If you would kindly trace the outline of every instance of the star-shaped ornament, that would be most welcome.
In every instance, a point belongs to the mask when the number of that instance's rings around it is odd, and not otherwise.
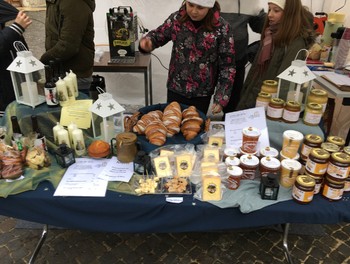
[[[294,74],[296,74],[295,70],[294,69],[290,71],[289,72],[288,76],[292,76],[292,78]]]
[[[111,109],[110,110],[114,109],[114,104],[111,103],[107,106]]]
[[[309,75],[308,71],[305,70],[303,73],[304,73],[305,77],[308,77]]]
[[[22,62],[20,60],[16,63],[16,67],[21,67]]]
[[[33,66],[32,67],[36,66],[36,62],[33,60],[32,59],[29,63]]]
[[[99,111],[102,107],[102,104],[100,103],[98,103],[96,107]]]

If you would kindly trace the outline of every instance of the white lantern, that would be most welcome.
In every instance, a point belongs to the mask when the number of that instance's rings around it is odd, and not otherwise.
[[[98,95],[98,98],[89,109],[92,113],[92,120],[94,137],[100,137],[107,142],[108,142],[113,138],[119,133],[123,132],[124,128],[123,121],[123,113],[125,110],[119,103],[115,101],[110,93],[103,92]]]
[[[307,94],[312,86],[312,80],[316,78],[316,77],[312,72],[306,65],[306,61],[302,60],[294,60],[291,64],[287,69],[277,76],[279,78],[277,94],[277,97],[280,97],[281,81],[284,80],[289,82],[289,89],[288,93],[287,98],[281,98],[287,101],[292,100],[298,102],[302,105],[303,103],[303,97],[306,98]],[[302,88],[306,88],[305,97],[303,95],[305,94],[301,90]]]
[[[29,106],[34,107],[45,102],[45,98],[39,90],[40,85],[38,83],[42,75],[44,68],[44,64],[37,59],[33,56],[31,51],[25,50],[23,51],[18,51],[17,56],[7,69],[10,71],[12,81],[16,99],[17,103],[24,104]]]

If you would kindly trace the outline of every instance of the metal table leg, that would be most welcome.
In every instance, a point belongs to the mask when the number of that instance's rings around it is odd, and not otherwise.
[[[48,230],[48,226],[46,223],[43,227],[42,233],[40,239],[37,244],[35,249],[29,261],[29,264],[33,264],[34,263],[37,256],[46,238]]]
[[[285,256],[289,264],[293,264],[293,261],[290,253],[288,247],[288,236],[289,228],[290,224],[289,223],[285,223],[287,224],[282,225],[283,231],[284,229],[283,240],[283,248]]]

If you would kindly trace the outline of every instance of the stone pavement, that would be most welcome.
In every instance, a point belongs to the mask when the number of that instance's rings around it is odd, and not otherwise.
[[[45,242],[37,258],[36,263],[95,263],[146,264],[161,263],[202,264],[211,263],[216,264],[249,263],[287,263],[282,248],[282,234],[279,228],[267,228],[263,229],[199,233],[144,234],[97,233],[84,231],[59,229],[50,229]],[[320,263],[331,264],[350,263],[350,224],[339,224],[335,225],[292,225],[291,232],[289,236],[289,248],[295,263]],[[0,263],[5,264],[16,263],[28,263],[32,253],[41,234],[41,229],[27,228],[18,228],[17,220],[0,215]],[[44,50],[44,11],[28,13],[34,21],[25,34],[26,39],[34,55],[39,58]]]
[[[261,263],[287,263],[282,248],[282,233],[277,228],[265,228],[265,229],[196,233],[142,234],[100,233],[74,230],[50,229],[45,242],[36,259],[36,263],[86,263],[155,264],[159,263],[204,264]],[[289,247],[294,263],[320,263],[331,264],[350,263],[350,224],[343,224],[339,225],[300,225],[292,226],[289,238]],[[41,229],[30,229],[16,228],[16,219],[0,216],[0,255],[2,264],[19,263],[28,263],[32,253],[41,234]],[[300,229],[306,229],[313,230],[310,234]]]

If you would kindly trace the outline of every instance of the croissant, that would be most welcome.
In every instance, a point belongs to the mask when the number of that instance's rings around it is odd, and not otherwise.
[[[145,132],[146,138],[148,139],[150,143],[158,146],[162,146],[166,141],[167,129],[164,125],[161,120],[157,120],[152,122],[146,127]]]
[[[133,132],[135,132],[139,134],[145,134],[145,130],[150,123],[154,121],[161,120],[163,113],[159,110],[154,110],[156,111],[151,111],[141,117],[141,119],[137,121],[137,122],[133,128]]]
[[[203,120],[200,116],[198,111],[197,110],[193,105],[182,111],[182,117],[183,119],[181,123],[181,131],[186,140],[191,140],[196,137],[201,130],[201,126],[203,122]]]
[[[167,132],[167,137],[171,137],[180,132],[180,127],[182,119],[182,114],[180,104],[174,101],[165,107],[163,114],[163,118],[162,119],[163,123],[167,129],[168,133]]]

